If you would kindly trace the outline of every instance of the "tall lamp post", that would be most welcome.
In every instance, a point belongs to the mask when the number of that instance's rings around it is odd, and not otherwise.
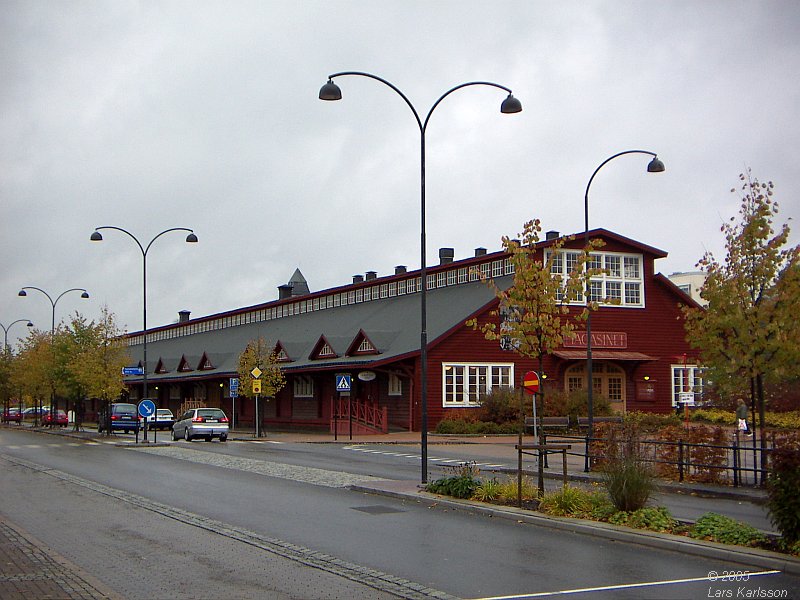
[[[4,332],[4,347],[3,345],[4,350],[9,350],[8,337],[8,330],[15,324],[21,322],[27,322],[27,327],[33,327],[33,323],[28,319],[18,319],[13,322],[7,327],[0,323],[0,328],[2,328]]]
[[[143,308],[143,391],[142,398],[148,398],[147,367],[147,255],[153,243],[164,234],[174,231],[180,231],[189,232],[185,240],[188,243],[197,243],[198,239],[192,229],[179,227],[167,229],[159,233],[150,240],[146,247],[142,245],[138,238],[128,231],[122,228],[114,226],[102,226],[96,228],[90,237],[90,241],[96,242],[103,241],[103,237],[99,230],[109,229],[119,231],[127,235],[136,243],[142,254]]]
[[[420,292],[421,312],[421,340],[420,344],[421,378],[421,482],[427,483],[427,309],[426,302],[427,280],[426,256],[425,169],[425,139],[427,127],[432,114],[445,97],[460,89],[471,86],[490,86],[506,91],[508,95],[501,104],[501,113],[510,114],[521,112],[522,105],[509,88],[492,82],[478,81],[463,83],[452,88],[440,96],[432,106],[423,121],[413,104],[396,86],[384,79],[370,73],[351,71],[346,71],[330,75],[327,83],[322,86],[319,93],[319,99],[329,101],[341,100],[342,96],[340,88],[333,82],[334,78],[342,76],[362,76],[378,81],[389,87],[401,97],[412,111],[420,131],[420,158],[421,222],[421,288]]]
[[[585,221],[584,244],[588,252],[589,240],[589,190],[595,177],[602,167],[614,159],[624,155],[633,154],[644,154],[653,157],[647,166],[647,173],[656,173],[665,171],[664,163],[659,160],[656,153],[642,150],[627,150],[611,156],[604,161],[596,168],[588,182],[585,193],[584,203],[585,211]],[[587,314],[586,333],[586,340],[587,357],[586,361],[587,379],[588,436],[590,440],[593,436],[593,385],[592,352],[591,323],[592,312],[590,309]],[[591,302],[591,291],[590,282],[587,277],[586,288],[586,302]],[[587,470],[589,464],[587,459]]]
[[[24,297],[28,296],[26,290],[35,290],[45,295],[51,303],[52,309],[51,334],[51,344],[54,344],[55,322],[55,309],[59,300],[68,293],[76,291],[82,292],[80,297],[87,300],[90,296],[85,288],[72,288],[64,291],[54,300],[46,291],[40,288],[32,286],[25,286],[18,292],[18,296]],[[51,407],[50,405],[51,413],[54,416],[50,423],[54,424],[57,416],[57,399],[52,389]]]

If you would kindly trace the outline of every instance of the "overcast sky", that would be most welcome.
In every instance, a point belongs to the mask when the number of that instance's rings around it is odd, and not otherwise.
[[[105,303],[129,332],[142,329],[142,254],[130,237],[108,230],[100,244],[88,241],[95,226],[117,226],[132,232],[144,244],[171,226],[193,228],[200,243],[184,244],[184,234],[171,232],[158,239],[147,254],[148,327],[172,323],[183,308],[196,317],[270,301],[299,266],[313,292],[348,283],[356,273],[392,274],[395,265],[420,266],[419,130],[409,107],[388,87],[366,77],[338,77],[344,100],[324,103],[317,96],[329,73],[351,70],[370,72],[391,82],[409,98],[423,119],[437,99],[454,85],[479,79],[510,87],[525,109],[516,116],[499,113],[505,92],[488,86],[467,87],[450,95],[434,110],[427,131],[427,263],[437,264],[439,247],[454,247],[456,259],[473,255],[475,247],[499,250],[501,235],[517,235],[526,219],[541,218],[544,229],[576,234],[584,229],[583,195],[591,174],[607,157],[629,148],[656,151],[668,169],[662,174],[646,174],[646,155],[618,157],[599,172],[590,189],[590,227],[603,227],[669,252],[655,267],[663,273],[692,270],[706,249],[722,254],[721,224],[739,211],[738,175],[749,166],[757,178],[775,182],[781,223],[800,214],[800,117],[800,5],[795,1],[383,1],[74,1],[0,0],[0,224],[3,264],[0,279],[0,324],[24,318],[49,331],[52,307],[43,294],[16,295],[22,286],[42,287],[54,299],[68,288],[87,288],[91,300],[70,292],[55,305],[57,323],[77,311],[94,320]],[[27,333],[20,323],[9,332],[11,341]]]

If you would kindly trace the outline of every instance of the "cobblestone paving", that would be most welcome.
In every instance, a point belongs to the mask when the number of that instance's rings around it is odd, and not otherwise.
[[[369,482],[382,481],[382,479],[367,475],[360,475],[339,471],[326,470],[310,467],[297,466],[267,461],[244,458],[210,452],[179,447],[169,446],[170,447],[135,448],[136,451],[150,453],[191,462],[255,473],[267,476],[296,481],[326,487],[341,488]]]
[[[48,548],[28,533],[7,521],[0,515],[0,598],[7,600],[43,600],[47,599],[106,600],[123,600],[120,596],[68,561]]]

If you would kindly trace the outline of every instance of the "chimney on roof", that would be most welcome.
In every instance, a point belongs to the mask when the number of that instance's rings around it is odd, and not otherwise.
[[[288,284],[285,284],[278,286],[279,296],[279,300],[290,298],[292,295],[292,286]]]
[[[559,238],[560,236],[560,232],[552,230],[547,232],[546,233],[546,241],[554,240]]]
[[[404,274],[407,272],[407,267],[404,265],[399,265],[395,267],[395,275],[399,275]]]
[[[485,256],[487,253],[487,249],[482,247],[477,247],[479,248],[475,248],[475,257]]]
[[[440,248],[439,253],[440,265],[449,264],[453,262],[454,256],[454,248]]]
[[[357,275],[353,275],[352,281],[354,285],[355,284],[360,283],[364,281],[364,277],[360,274],[356,274]]]
[[[367,271],[366,274],[366,281],[372,281],[376,279],[377,279],[377,272],[375,271]]]
[[[188,310],[182,310],[178,312],[179,318],[178,322],[181,323],[185,323],[189,321],[190,319],[190,311]]]

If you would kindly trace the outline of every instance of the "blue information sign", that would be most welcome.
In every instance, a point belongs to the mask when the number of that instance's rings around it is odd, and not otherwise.
[[[351,392],[351,374],[336,374],[336,392]]]
[[[122,372],[123,376],[143,375],[144,371],[142,367],[123,367]]]
[[[156,412],[156,408],[155,404],[152,400],[148,399],[144,399],[139,402],[138,407],[138,412],[140,416],[144,418],[148,418],[154,416]]]

